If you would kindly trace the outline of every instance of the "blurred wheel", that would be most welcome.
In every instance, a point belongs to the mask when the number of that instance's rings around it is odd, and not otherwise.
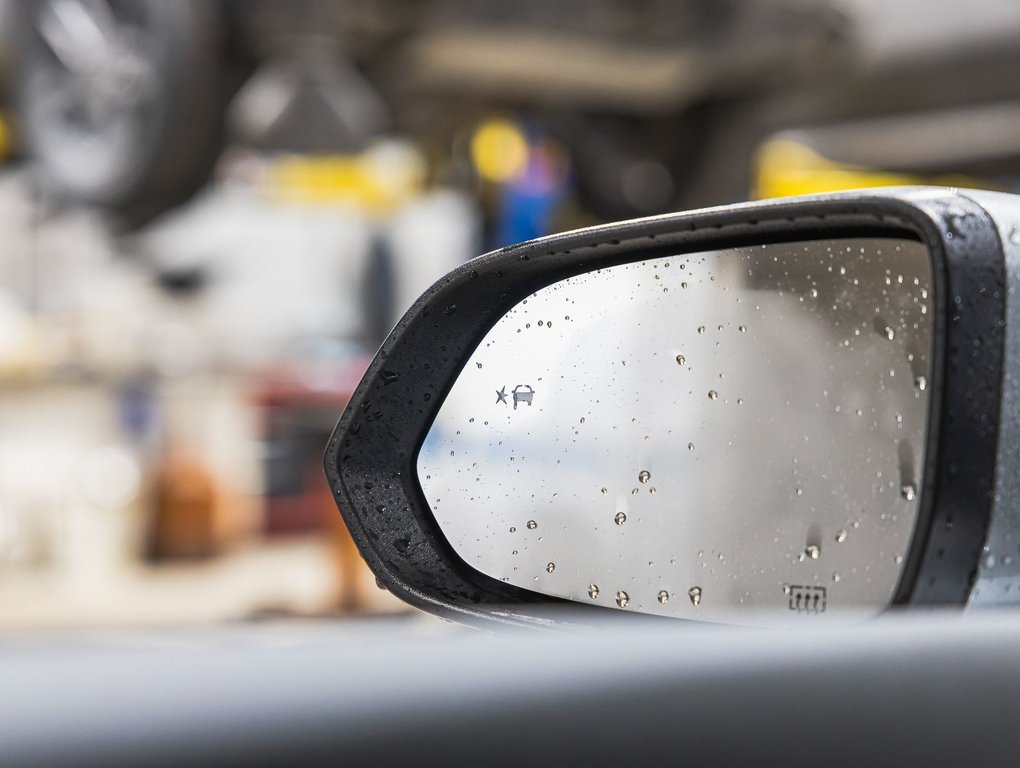
[[[112,209],[136,223],[187,197],[204,183],[221,148],[224,102],[219,54],[221,25],[216,4],[205,0],[48,0],[22,5],[29,31],[20,69],[20,111],[27,149],[43,184],[64,200]]]

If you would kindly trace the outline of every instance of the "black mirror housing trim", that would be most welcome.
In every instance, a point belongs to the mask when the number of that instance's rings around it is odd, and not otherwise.
[[[965,604],[973,583],[992,512],[1002,382],[1006,300],[1003,250],[994,220],[980,205],[953,189],[920,187],[872,190],[748,203],[611,224],[538,239],[492,252],[462,265],[433,285],[402,318],[381,347],[332,434],[325,455],[325,470],[336,501],[359,549],[381,584],[411,605],[461,621],[490,620],[519,624],[543,624],[543,605],[570,606],[579,619],[601,608],[558,600],[507,585],[472,569],[457,556],[433,518],[415,476],[418,450],[454,380],[481,339],[508,309],[544,286],[583,272],[645,258],[734,246],[837,237],[889,236],[920,240],[930,249],[933,270],[933,375],[929,421],[929,440],[916,533],[893,604]]]

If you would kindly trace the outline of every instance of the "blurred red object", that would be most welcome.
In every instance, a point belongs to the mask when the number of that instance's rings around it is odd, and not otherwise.
[[[264,478],[264,531],[269,535],[296,532],[321,531],[331,528],[337,516],[322,468],[322,455],[332,429],[370,362],[367,356],[336,359],[299,359],[277,366],[266,373],[253,394],[255,405],[261,409]]]

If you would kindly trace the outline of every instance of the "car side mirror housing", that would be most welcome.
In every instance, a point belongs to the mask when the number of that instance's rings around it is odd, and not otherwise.
[[[423,295],[386,339],[330,438],[324,463],[339,509],[378,582],[411,604],[455,619],[525,624],[585,620],[608,610],[750,625],[856,619],[900,606],[996,603],[1020,599],[1020,471],[1019,345],[1007,332],[1020,326],[1020,303],[1008,289],[1020,281],[1020,196],[938,188],[898,188],[766,201],[618,223],[543,238],[489,253],[454,270]]]

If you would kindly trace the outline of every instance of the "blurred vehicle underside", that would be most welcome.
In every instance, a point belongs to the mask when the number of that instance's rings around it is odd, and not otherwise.
[[[808,143],[838,161],[916,173],[1010,171],[1020,166],[1019,84],[1003,74],[1020,66],[1020,11],[1008,0],[986,3],[979,15],[957,2],[690,0],[503,2],[492,0],[306,0],[294,3],[186,0],[44,0],[18,3],[15,120],[23,151],[33,162],[42,186],[54,199],[111,210],[128,223],[140,223],[185,199],[206,182],[225,143],[315,153],[355,151],[386,132],[413,136],[435,156],[451,154],[465,126],[499,111],[533,116],[570,149],[579,197],[598,218],[615,218],[740,199],[752,187],[752,157],[766,136],[793,127],[808,128]],[[983,157],[959,151],[958,126],[982,120],[990,104],[997,109]],[[872,121],[862,131],[837,129],[846,122],[900,117],[913,121],[897,132]],[[908,138],[917,124],[930,128],[920,146]]]

